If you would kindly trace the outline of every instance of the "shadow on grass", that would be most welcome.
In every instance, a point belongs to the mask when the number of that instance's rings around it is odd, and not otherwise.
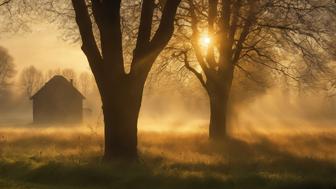
[[[229,139],[223,143],[198,143],[196,150],[198,154],[215,155],[219,156],[222,160],[214,163],[202,162],[176,162],[167,160],[164,156],[156,155],[142,155],[143,160],[141,163],[119,162],[114,162],[110,164],[101,164],[99,158],[92,158],[86,163],[80,165],[71,163],[51,161],[43,162],[15,161],[17,162],[5,161],[0,161],[0,178],[2,178],[7,182],[11,182],[31,184],[35,184],[33,188],[114,188],[161,189],[186,188],[190,189],[245,188],[251,189],[256,188],[316,189],[322,188],[331,189],[336,189],[336,166],[335,161],[306,157],[296,156],[286,151],[281,150],[281,147],[267,140],[252,144],[239,140],[233,139]]]
[[[332,189],[335,188],[335,175],[319,175],[320,171],[315,174],[311,172],[303,175],[292,175],[297,173],[289,172],[280,176],[280,178],[275,176],[259,174],[259,170],[240,172],[236,170],[232,171],[232,167],[225,170],[225,166],[221,167],[229,176],[225,179],[216,178],[211,171],[212,167],[203,167],[199,165],[191,165],[189,169],[201,168],[202,169],[207,169],[208,174],[201,177],[177,175],[154,174],[143,165],[133,165],[126,168],[124,166],[116,165],[102,166],[104,165],[91,164],[79,166],[67,165],[59,163],[55,163],[51,162],[38,168],[33,168],[27,164],[18,162],[10,164],[1,164],[1,176],[9,180],[27,183],[32,183],[39,184],[43,186],[63,187],[98,188],[138,188],[142,189],[155,188],[161,189],[182,188],[256,188],[303,188],[307,189],[312,188],[328,188]],[[174,168],[180,169],[177,164]]]

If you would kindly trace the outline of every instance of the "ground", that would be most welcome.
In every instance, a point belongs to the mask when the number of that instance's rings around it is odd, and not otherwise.
[[[171,189],[176,188],[185,189],[238,188],[236,189],[271,188],[301,189],[317,188],[336,189],[336,129],[320,130],[311,130],[303,132],[275,132],[266,134],[261,132],[237,133],[219,143],[214,143],[207,140],[206,132],[183,133],[139,131],[139,148],[140,158],[138,162],[125,162],[117,161],[107,164],[101,162],[102,148],[102,137],[100,128],[86,127],[66,128],[0,128],[0,188],[9,189],[73,189],[77,188],[92,189],[104,188]]]

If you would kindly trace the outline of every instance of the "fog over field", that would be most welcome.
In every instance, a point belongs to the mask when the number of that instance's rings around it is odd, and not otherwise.
[[[118,1],[96,0],[0,0],[0,189],[105,189],[109,188],[126,189],[217,189],[222,188],[257,189],[336,189],[336,3],[332,0],[207,0],[122,0]]]

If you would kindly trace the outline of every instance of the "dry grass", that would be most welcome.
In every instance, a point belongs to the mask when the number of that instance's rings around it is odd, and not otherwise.
[[[100,128],[77,127],[75,128],[28,128],[15,129],[9,128],[0,130],[0,188],[122,188],[221,188],[225,187],[234,188],[336,188],[336,131],[331,129],[322,131],[322,129],[299,132],[282,131],[269,133],[261,132],[233,132],[234,137],[227,139],[221,143],[214,143],[207,140],[206,134],[202,132],[190,134],[185,133],[149,132],[139,132],[139,149],[141,160],[136,163],[115,162],[109,165],[102,164],[100,158],[102,151],[102,138]]]

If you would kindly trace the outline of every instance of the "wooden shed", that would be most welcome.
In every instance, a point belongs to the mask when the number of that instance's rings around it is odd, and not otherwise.
[[[38,91],[30,98],[33,102],[33,119],[34,123],[78,123],[82,121],[83,117],[83,101],[85,98],[73,85],[72,81],[69,81],[64,77],[60,75],[57,75],[52,78]]]

